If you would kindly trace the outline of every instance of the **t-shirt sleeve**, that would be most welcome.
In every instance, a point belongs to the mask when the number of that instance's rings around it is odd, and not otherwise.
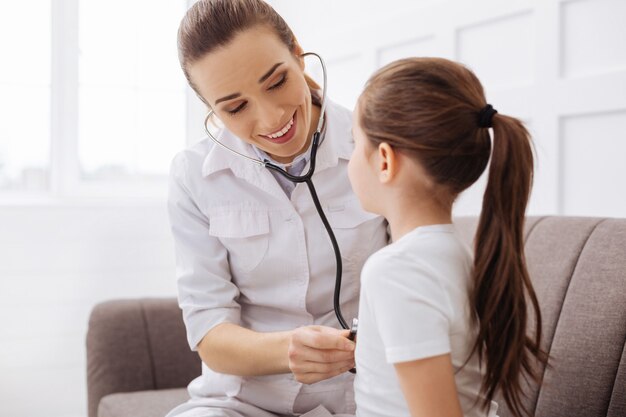
[[[411,361],[436,356],[450,352],[450,330],[452,319],[452,311],[449,298],[437,273],[425,262],[421,263],[401,256],[379,254],[369,259],[362,273],[363,294],[366,298],[377,330],[383,342],[387,363],[394,363]]]

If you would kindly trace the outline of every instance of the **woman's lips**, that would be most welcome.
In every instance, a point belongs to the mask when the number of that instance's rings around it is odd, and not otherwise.
[[[295,112],[291,119],[285,126],[282,130],[272,135],[275,135],[280,132],[281,134],[287,127],[288,129],[282,136],[278,137],[271,137],[267,135],[261,135],[264,139],[272,143],[277,144],[283,144],[291,140],[294,136],[296,131],[297,125],[297,118]]]

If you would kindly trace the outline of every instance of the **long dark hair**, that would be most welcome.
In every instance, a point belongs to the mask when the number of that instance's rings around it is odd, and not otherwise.
[[[487,129],[479,123],[480,112],[487,106],[482,85],[471,71],[458,63],[438,58],[412,58],[394,62],[381,69],[370,78],[359,100],[359,121],[368,139],[376,145],[383,142],[416,158],[439,187],[453,199],[475,182],[490,163],[487,183],[475,241],[475,254],[472,285],[469,298],[474,311],[473,320],[479,331],[472,352],[477,352],[481,363],[485,360],[486,370],[481,389],[485,396],[484,407],[488,405],[499,389],[511,412],[518,417],[528,413],[522,402],[521,378],[524,374],[539,382],[541,378],[534,365],[537,361],[546,364],[549,356],[540,348],[542,323],[540,309],[525,263],[523,240],[524,217],[533,178],[533,154],[531,136],[518,119],[497,113],[493,117],[493,146]],[[536,326],[532,337],[527,334],[528,300],[536,316]]]
[[[178,32],[178,46],[179,62],[189,84],[203,102],[208,105],[193,82],[189,74],[189,66],[217,48],[228,44],[237,34],[254,27],[262,25],[272,29],[289,50],[295,54],[297,42],[293,33],[282,17],[269,5],[261,0],[200,0],[189,9],[181,21]],[[311,77],[305,74],[306,82],[313,91],[320,88]]]

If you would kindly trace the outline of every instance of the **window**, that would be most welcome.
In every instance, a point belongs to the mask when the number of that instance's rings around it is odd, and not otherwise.
[[[178,64],[176,45],[176,33],[179,22],[186,9],[185,1],[109,0],[105,2],[81,0],[79,11],[79,107],[78,153],[80,164],[81,178],[89,180],[111,180],[166,175],[172,155],[185,144],[185,80]]]
[[[9,1],[0,3],[0,46],[4,64],[0,68],[0,193],[34,191],[62,196],[103,195],[164,195],[166,178],[172,156],[190,142],[188,130],[188,105],[197,106],[179,67],[176,46],[176,33],[179,23],[187,8],[187,0],[150,1],[37,0],[29,2]]]
[[[50,23],[51,9],[49,0],[34,0],[28,2],[12,1],[0,2],[0,53],[2,57],[0,68],[0,190],[44,190],[49,186],[50,168],[50,95],[51,87],[50,66],[51,58],[50,35],[51,27]]]

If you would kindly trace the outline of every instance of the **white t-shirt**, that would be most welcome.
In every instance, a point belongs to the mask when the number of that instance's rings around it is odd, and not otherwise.
[[[479,393],[483,373],[475,353],[463,368],[473,345],[477,329],[472,327],[468,294],[473,260],[470,250],[457,235],[452,224],[444,224],[419,227],[372,255],[362,270],[358,336],[356,352],[356,366],[355,395],[358,417],[393,417],[411,416],[395,372],[394,363],[411,361],[451,353],[458,396],[465,417],[494,417],[498,406],[494,401],[488,411],[480,407],[483,398]]]

